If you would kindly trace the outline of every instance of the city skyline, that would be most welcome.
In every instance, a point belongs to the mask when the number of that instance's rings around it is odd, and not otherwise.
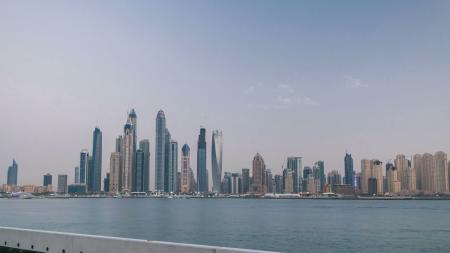
[[[397,154],[393,165],[392,160],[386,162],[384,174],[383,162],[377,159],[361,159],[361,171],[354,170],[352,156],[346,151],[344,159],[344,181],[339,170],[326,170],[324,160],[315,161],[312,168],[308,166],[303,167],[303,157],[287,157],[286,164],[282,165],[282,176],[267,168],[262,155],[257,152],[253,159],[251,180],[248,169],[243,168],[242,173],[225,171],[221,180],[221,167],[223,138],[221,130],[212,130],[211,155],[211,178],[207,166],[207,129],[201,125],[197,143],[197,181],[190,165],[190,149],[187,144],[183,144],[181,159],[181,173],[179,169],[178,142],[172,138],[166,124],[166,117],[163,110],[159,110],[156,117],[156,128],[155,139],[162,141],[155,143],[155,157],[161,157],[159,163],[155,158],[155,167],[160,165],[161,171],[155,170],[155,182],[160,188],[151,189],[148,183],[150,179],[150,142],[146,139],[140,140],[138,151],[136,143],[138,138],[137,127],[137,114],[133,108],[128,115],[123,134],[115,139],[115,152],[111,153],[109,170],[103,180],[103,189],[101,182],[102,132],[99,127],[95,127],[93,134],[92,157],[86,149],[80,151],[80,167],[75,167],[74,184],[68,184],[68,174],[58,174],[57,193],[99,193],[102,189],[109,194],[129,194],[133,192],[144,194],[150,192],[175,194],[196,192],[202,194],[212,193],[219,194],[255,194],[260,196],[267,193],[306,194],[326,194],[334,192],[340,194],[357,194],[381,196],[385,194],[396,195],[449,193],[450,175],[447,153],[440,151],[433,153],[415,154],[408,158],[403,154]],[[8,169],[7,184],[2,186],[3,191],[21,190],[51,192],[52,188],[48,186],[48,172],[44,177],[43,187],[32,185],[19,186],[17,177],[18,173],[18,164],[13,159],[13,163]],[[88,172],[82,174],[80,168]]]
[[[91,152],[92,130],[98,125],[103,135],[102,180],[106,175],[116,136],[123,132],[124,119],[132,107],[139,113],[139,139],[149,139],[152,155],[155,144],[155,112],[162,109],[166,112],[169,130],[180,146],[187,142],[191,149],[191,168],[196,172],[198,126],[205,126],[207,130],[206,142],[210,145],[212,129],[221,129],[226,137],[223,148],[223,171],[237,172],[242,168],[251,168],[251,157],[258,152],[263,155],[267,168],[277,175],[288,156],[302,156],[304,166],[312,166],[316,161],[325,160],[327,172],[335,169],[344,174],[343,154],[347,151],[353,155],[355,171],[360,171],[359,161],[364,158],[375,158],[385,163],[401,153],[408,156],[439,151],[450,152],[449,111],[450,78],[447,69],[450,64],[449,3],[432,1],[428,4],[419,1],[371,3],[355,1],[341,3],[289,2],[279,4],[269,1],[256,5],[231,1],[217,3],[137,2],[125,6],[114,1],[106,6],[95,1],[88,3],[31,3],[26,7],[14,1],[0,4],[0,30],[0,106],[3,120],[13,126],[0,134],[0,184],[6,183],[6,171],[13,158],[20,164],[18,181],[24,184],[39,184],[43,174],[69,174],[69,182],[73,181],[73,168],[80,163],[80,150],[87,149]],[[154,155],[150,163],[150,189],[154,188]],[[206,163],[211,180],[210,146],[208,146]]]
[[[274,175],[283,174],[286,169],[292,170],[294,175],[295,170],[290,166],[294,166],[291,160],[295,159],[299,159],[299,162],[294,162],[299,164],[302,171],[308,167],[316,167],[319,162],[321,165],[321,181],[326,179],[326,175],[325,174],[333,172],[339,172],[342,176],[342,183],[346,183],[345,178],[347,162],[347,158],[351,159],[353,171],[356,173],[353,177],[358,173],[362,173],[365,169],[366,166],[374,166],[365,164],[368,162],[379,162],[387,165],[395,162],[395,169],[400,170],[398,177],[400,177],[404,174],[401,171],[404,166],[403,164],[397,165],[399,157],[400,155],[404,161],[409,161],[409,167],[420,153],[416,152],[410,155],[405,156],[402,152],[396,154],[385,160],[377,159],[367,159],[370,155],[366,156],[360,160],[356,160],[356,163],[361,162],[361,167],[353,166],[353,158],[352,154],[345,150],[345,154],[342,167],[337,169],[327,166],[323,167],[324,160],[315,161],[310,164],[303,164],[304,157],[287,156],[283,162],[283,165],[277,169],[267,168],[268,172],[274,170]],[[131,146],[135,146],[132,142],[139,139],[140,146],[138,150],[134,151],[134,155],[130,154],[129,156],[135,158],[136,152],[142,149],[142,142],[147,142],[147,149],[149,152],[149,139],[140,139],[135,127],[137,124],[135,108],[127,113],[127,121],[124,128],[126,134],[128,129],[134,129],[128,133],[133,141],[129,143]],[[108,159],[106,167],[100,167],[100,170],[104,176],[100,179],[96,178],[91,184],[97,184],[99,183],[94,181],[103,181],[111,169],[115,170],[113,163],[112,157],[122,149],[122,142],[127,139],[125,136],[119,135],[115,140],[115,151],[111,152],[111,157],[109,156],[105,159]],[[85,169],[84,167],[90,164],[94,165],[93,159],[88,150],[83,147],[80,152],[79,163],[80,167],[75,166],[75,170],[78,169],[79,177],[78,179],[80,183],[86,183],[88,174],[88,171],[85,171],[84,180],[82,174]],[[166,118],[163,110],[159,110],[156,119],[156,123],[161,122],[161,116],[163,117],[164,131],[164,144],[165,150],[175,150],[175,152],[182,151],[181,149],[178,149],[178,142],[172,139],[168,129],[166,128]],[[206,183],[208,189],[213,192],[215,191],[213,187],[213,164],[209,165],[207,164],[212,162],[212,153],[210,157],[205,150],[206,158],[200,158],[202,159],[206,159],[206,174],[207,178]],[[99,157],[105,156],[102,152],[102,131],[97,125],[93,130],[92,141],[93,149],[99,149]],[[205,141],[201,143],[202,149],[208,149],[208,144],[205,139],[209,138],[207,134],[208,130],[204,127],[200,125],[200,133],[197,137],[197,142]],[[141,171],[141,173],[147,173],[144,175],[141,174],[143,180],[142,185],[146,184],[144,178],[147,178],[147,182],[149,185],[153,177],[157,178],[156,170],[150,166],[149,172]],[[214,139],[214,135],[220,135],[220,146],[219,150],[222,151],[222,130],[211,130],[211,138],[213,142],[209,144],[209,148],[213,149]],[[163,171],[168,171],[168,168],[171,167],[171,175],[174,175],[175,171],[181,172],[181,167],[179,163],[177,166],[165,165],[163,166],[168,167]],[[71,172],[67,171],[62,171],[63,174],[68,177],[68,184],[73,183],[77,184],[75,176],[71,177]],[[129,175],[136,173],[133,165],[134,161],[130,161],[130,166],[134,168],[129,170],[122,170],[122,173]],[[225,169],[225,172],[231,173],[240,172],[247,167],[242,165],[242,167],[234,170]],[[173,158],[170,153],[165,159],[165,163],[171,156],[171,160],[176,159],[183,159],[182,155],[178,154]],[[152,187],[148,186],[142,186],[143,189],[156,190],[156,187]],[[194,170],[194,175],[196,182],[198,179],[198,173]],[[387,171],[382,173],[384,177],[388,178],[388,169]],[[435,153],[445,152],[447,151],[436,150],[430,152]],[[98,169],[94,168],[90,173],[98,173]],[[323,187],[323,182],[319,182],[318,189]],[[450,180],[450,176],[446,174],[442,177]],[[25,185],[40,185],[37,183],[26,183]],[[367,185],[363,186],[361,187],[366,189],[362,191],[368,192]],[[131,178],[126,180],[124,179],[118,181],[126,181],[130,180],[131,185]],[[13,164],[16,164],[16,160],[12,158]],[[175,180],[175,178],[171,178],[172,185]],[[170,192],[167,187],[164,192]],[[165,176],[165,180],[169,180],[169,177]],[[101,190],[105,186],[101,183]],[[409,187],[403,185],[399,188]],[[0,185],[6,183],[1,183],[1,175],[0,178]],[[98,141],[100,141],[100,145],[97,146]],[[222,168],[222,179],[224,171]],[[131,190],[124,190],[127,192],[131,192]],[[384,171],[384,168],[383,168],[378,171]],[[152,154],[156,157],[156,152]],[[193,164],[191,160],[191,169]],[[89,188],[89,182],[86,186]],[[428,152],[424,152],[425,154],[429,154]],[[129,173],[125,173],[125,171],[129,171]],[[135,122],[132,125],[131,121]],[[402,180],[402,185],[403,183],[405,180]],[[380,181],[377,183],[381,185]],[[124,163],[125,159],[121,162]],[[119,165],[122,167],[125,165]],[[123,178],[126,175],[122,175]],[[175,189],[173,187],[169,189]],[[222,155],[220,155],[221,159]]]

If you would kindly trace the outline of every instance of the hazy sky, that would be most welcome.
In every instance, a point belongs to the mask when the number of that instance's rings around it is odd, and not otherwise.
[[[249,166],[256,151],[262,154],[268,167],[278,174],[287,155],[304,156],[304,165],[312,165],[314,161],[325,160],[326,170],[342,169],[345,150],[351,151],[355,159],[355,169],[360,170],[360,158],[378,158],[385,162],[399,153],[409,154],[450,150],[450,1],[148,1],[0,1],[0,118],[3,126],[0,132],[0,184],[5,183],[7,168],[15,157],[19,165],[19,184],[42,184],[42,174],[69,174],[69,183],[73,182],[74,167],[79,164],[79,151],[84,148],[92,149],[92,130],[98,125],[103,132],[103,176],[109,169],[109,156],[114,147],[115,137],[122,133],[127,111],[134,107],[138,115],[138,139],[149,138],[151,143],[151,183],[154,184],[154,156],[155,118],[158,110],[163,109],[173,138],[181,145],[188,142],[192,151],[192,169],[196,168],[196,142],[200,125],[207,127],[209,157],[212,129],[222,129],[224,136],[224,171],[236,171]]]

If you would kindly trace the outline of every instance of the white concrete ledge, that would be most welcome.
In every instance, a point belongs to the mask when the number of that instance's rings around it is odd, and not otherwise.
[[[54,232],[28,229],[24,229],[5,227],[0,227],[0,246],[19,249],[48,253],[245,253],[268,253],[268,251],[264,251],[219,247],[188,244],[152,241],[102,236],[87,235],[70,233]]]

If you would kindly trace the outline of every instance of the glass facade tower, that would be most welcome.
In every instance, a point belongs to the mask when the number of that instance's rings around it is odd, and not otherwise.
[[[165,142],[166,128],[166,121],[164,113],[161,109],[157,114],[156,121],[156,126],[155,149],[155,190],[160,192],[164,191],[164,187],[165,157],[165,148],[166,140]]]
[[[213,192],[220,193],[221,189],[222,173],[222,161],[223,149],[222,147],[223,143],[223,139],[222,132],[219,130],[214,130],[212,134],[211,160],[212,164],[212,174],[213,188]]]
[[[200,132],[198,139],[197,160],[197,191],[200,192],[208,192],[208,177],[206,165],[206,129],[201,127]]]

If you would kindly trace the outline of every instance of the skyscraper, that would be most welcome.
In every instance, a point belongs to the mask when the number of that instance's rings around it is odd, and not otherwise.
[[[222,148],[223,142],[222,131],[218,130],[214,130],[212,134],[211,160],[212,164],[212,174],[213,188],[213,192],[220,193],[221,188],[222,174],[222,164],[223,146]]]
[[[86,184],[87,182],[87,174],[89,170],[89,154],[87,150],[85,149],[83,149],[80,153],[80,183],[82,184]]]
[[[286,167],[283,171],[283,192],[286,193],[293,193],[294,191],[294,187],[293,183],[294,179],[294,172],[291,170],[287,168]]]
[[[138,149],[135,154],[136,158],[135,157],[136,166],[133,177],[133,191],[136,192],[144,192],[144,172],[145,158],[143,150],[139,149]]]
[[[256,193],[265,193],[265,187],[266,189],[265,182],[265,172],[266,168],[265,163],[262,156],[258,153],[257,153],[254,157],[252,165],[252,182],[251,192]]]
[[[101,183],[102,177],[101,179],[102,163],[102,133],[98,127],[94,128],[93,137],[92,160],[92,167],[89,166],[89,170],[88,191],[93,192],[100,192],[101,190]]]
[[[243,192],[244,194],[249,192],[250,190],[251,181],[250,178],[250,170],[247,168],[243,168],[242,171],[242,184]]]
[[[121,183],[122,187],[121,192],[129,192],[133,191],[133,175],[135,171],[134,164],[135,157],[134,146],[135,144],[133,143],[134,139],[134,132],[132,122],[130,117],[128,117],[127,121],[124,127],[124,132],[122,144],[122,153],[121,155],[122,159],[122,163],[121,170],[122,168],[121,177]]]
[[[172,165],[171,164],[171,159],[170,161],[171,155],[170,153],[171,151],[170,143],[171,137],[170,131],[166,128],[165,135],[165,150],[164,175],[164,192],[169,192],[169,176],[170,178],[169,172]]]
[[[165,157],[165,149],[166,140],[165,142],[166,130],[166,121],[164,113],[161,109],[157,114],[156,121],[156,126],[155,149],[155,190],[160,192],[164,192],[164,187]]]
[[[324,163],[324,161],[319,161],[314,164],[315,169],[316,168],[317,168],[318,176],[316,176],[316,178],[318,181],[317,188],[317,192],[324,192],[324,189],[326,181]]]
[[[384,179],[383,172],[384,170],[382,162],[378,160],[374,160],[373,163],[373,172],[372,177],[376,178],[377,182],[377,185],[378,195],[383,195],[384,193]]]
[[[354,176],[353,159],[351,155],[352,154],[346,153],[344,160],[345,166],[345,171],[344,184],[353,185],[354,180]]]
[[[391,163],[387,163],[386,166],[386,178],[387,183],[386,187],[388,192],[392,194],[397,194],[401,192],[401,183],[398,179],[398,171],[396,167]]]
[[[169,146],[169,160],[168,181],[168,192],[176,192],[177,190],[177,182],[178,162],[178,145],[177,141],[173,140],[171,140]]]
[[[398,174],[398,178],[401,184],[401,191],[406,193],[415,192],[416,190],[416,170],[411,167],[411,161],[407,160],[405,156],[406,155],[400,154],[396,156],[395,163],[395,167],[397,168]]]
[[[415,154],[413,157],[413,165],[416,175],[416,186],[417,190],[422,191],[424,190],[422,182],[424,181],[423,176],[424,176],[423,172],[422,155],[418,154]]]
[[[434,179],[435,175],[434,170],[434,158],[432,154],[426,153],[422,155],[422,180],[423,178],[422,184],[423,190],[430,193],[435,191]]]
[[[122,187],[120,177],[121,179],[121,173],[120,169],[121,165],[121,157],[119,152],[112,152],[110,158],[110,185],[109,189],[111,193],[117,193],[121,191]]]
[[[75,172],[74,177],[74,183],[76,184],[80,184],[80,168],[77,166],[76,165],[74,172]]]
[[[407,173],[407,161],[405,155],[401,154],[398,154],[395,159],[394,164],[396,168],[398,173],[398,177],[401,184],[401,190],[403,191],[407,190],[408,186]]]
[[[137,149],[137,115],[134,109],[131,109],[128,114],[128,118],[130,123],[131,123],[131,128],[130,133],[132,140],[131,153],[132,157],[131,164],[131,187],[132,191],[137,189],[136,183],[136,179],[135,175],[137,175],[136,153]],[[142,174],[141,177],[142,179]]]
[[[448,163],[447,154],[441,151],[439,151],[434,154],[434,161],[433,165],[434,169],[434,191],[440,193],[445,193],[449,192],[448,171]]]
[[[368,181],[372,174],[372,170],[373,164],[372,166],[372,161],[368,159],[362,159],[361,162],[361,192],[364,194],[368,194]]]
[[[67,193],[67,180],[68,176],[66,175],[58,175],[58,179],[57,190],[58,193],[65,194]]]
[[[190,193],[193,189],[190,188],[191,184],[190,179],[191,179],[191,175],[190,170],[191,172],[190,163],[190,149],[188,145],[184,144],[182,148],[181,165],[181,192],[184,193]]]
[[[383,186],[384,181],[383,176],[383,171],[382,162],[378,160],[375,159],[371,160],[366,159],[362,159],[361,162],[361,181],[362,193],[367,194],[369,194],[369,178],[372,185],[375,181],[376,182],[376,191],[377,189],[379,195],[382,195],[384,187]],[[375,188],[372,187],[371,190],[374,190]],[[376,179],[377,180],[372,180],[372,179]]]
[[[143,190],[144,192],[148,192],[150,189],[149,190],[150,170],[150,143],[148,139],[144,139],[139,142],[139,149],[143,151],[144,158],[143,171]]]
[[[132,129],[133,143],[133,151],[136,151],[137,149],[137,115],[134,109],[130,109],[132,110],[128,113],[128,118],[129,118],[132,125]]]
[[[44,175],[43,178],[43,186],[48,187],[46,186],[52,185],[52,175],[48,173]]]
[[[416,174],[416,183],[417,189],[426,193],[445,193],[449,191],[448,168],[448,163],[447,154],[441,151],[439,151],[433,155],[428,153],[422,154],[417,154],[413,156],[413,160],[414,170]]]
[[[18,165],[14,159],[13,162],[11,166],[9,166],[7,173],[7,185],[17,185],[18,169]]]
[[[302,175],[301,177],[302,171],[302,167],[303,169],[302,162],[302,157],[288,157],[287,160],[287,168],[292,171],[293,175],[293,183],[292,181],[293,187],[293,192],[296,193],[300,192],[301,191],[300,187],[301,181]]]
[[[198,137],[197,159],[197,191],[200,192],[208,192],[208,177],[206,165],[206,129],[202,127],[200,130],[200,133]]]

